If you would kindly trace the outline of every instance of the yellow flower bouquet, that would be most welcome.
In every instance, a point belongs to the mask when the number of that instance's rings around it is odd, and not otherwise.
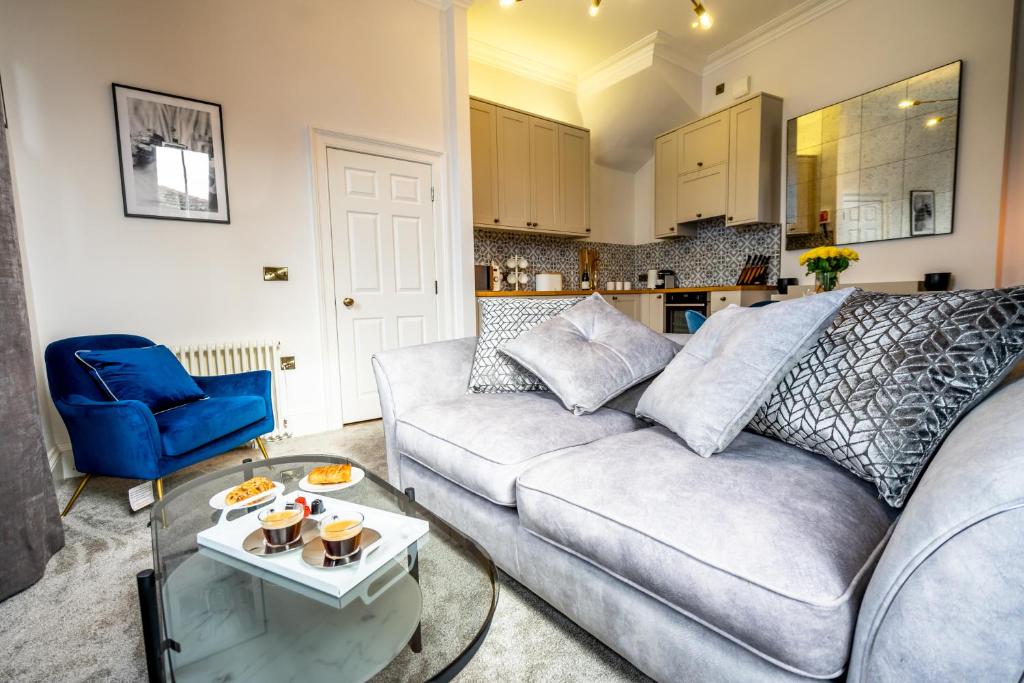
[[[816,279],[816,291],[830,291],[838,285],[838,274],[848,268],[851,262],[859,260],[859,255],[855,250],[847,248],[830,246],[824,246],[812,249],[802,254],[799,258],[800,265],[807,267],[807,274],[814,274]]]

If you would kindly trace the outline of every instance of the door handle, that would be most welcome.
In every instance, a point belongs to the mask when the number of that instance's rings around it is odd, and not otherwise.
[[[349,307],[353,306],[355,300],[349,297],[345,297],[342,302],[345,307]]]

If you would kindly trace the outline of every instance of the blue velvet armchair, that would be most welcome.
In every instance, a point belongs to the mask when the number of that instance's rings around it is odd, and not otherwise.
[[[68,338],[51,343],[44,352],[48,383],[53,401],[69,432],[76,469],[86,475],[61,514],[67,515],[92,475],[155,480],[157,498],[163,496],[163,477],[183,468],[225,452],[254,439],[265,458],[269,457],[261,436],[273,430],[274,422],[271,394],[271,374],[267,371],[256,371],[224,376],[193,377],[208,398],[154,414],[143,402],[132,400],[112,401],[76,358],[75,351],[134,348],[153,346],[153,342],[143,337],[128,335],[98,335]]]

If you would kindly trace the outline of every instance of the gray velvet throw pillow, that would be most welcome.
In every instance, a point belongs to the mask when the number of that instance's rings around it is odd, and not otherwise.
[[[906,296],[859,292],[849,298],[822,338],[779,385],[748,426],[751,430],[820,454],[875,485],[886,503],[901,508],[923,469],[956,423],[1004,379],[1024,353],[1024,286],[1009,289],[967,290]]]
[[[741,431],[783,378],[800,360],[832,320],[842,303],[854,290],[846,289],[780,302],[756,309],[732,306],[709,317],[672,362],[643,395],[637,407],[637,416],[655,420],[680,436],[691,450],[705,458],[725,449]]]
[[[662,370],[672,360],[680,346],[620,312],[596,293],[504,345],[501,350],[540,378],[568,409],[577,414],[592,413],[618,395]]]
[[[480,329],[469,382],[468,393],[511,393],[527,391],[548,391],[547,387],[531,372],[509,357],[499,353],[499,348],[521,334],[583,300],[583,297],[510,297],[481,298],[479,302],[480,320]]]

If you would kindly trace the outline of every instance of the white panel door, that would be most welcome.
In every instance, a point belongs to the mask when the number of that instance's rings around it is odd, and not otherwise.
[[[438,323],[435,263],[435,230],[431,192],[431,167],[425,164],[336,149],[328,149],[328,168],[342,396],[342,418],[344,423],[377,418],[381,413],[370,357],[378,351],[436,341]]]

